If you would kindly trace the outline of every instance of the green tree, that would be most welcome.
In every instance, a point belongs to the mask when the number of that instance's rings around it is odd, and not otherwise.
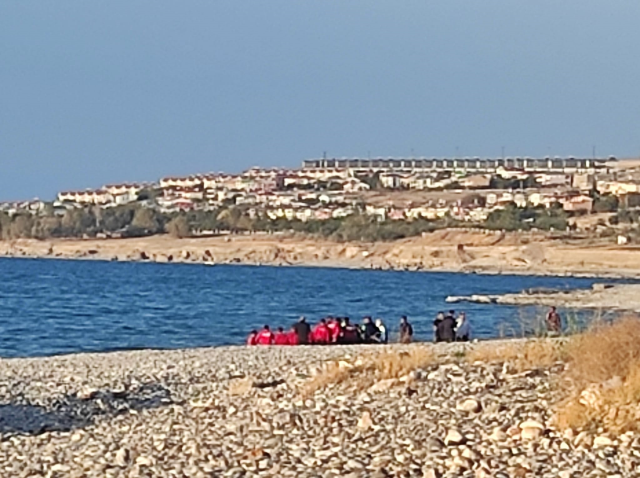
[[[617,212],[619,205],[619,201],[617,197],[613,195],[604,195],[595,197],[593,208],[595,212]]]
[[[27,238],[32,237],[33,222],[33,218],[29,215],[18,215],[13,217],[10,228],[10,236],[13,238]]]
[[[100,229],[104,232],[109,232],[111,233],[123,230],[130,226],[134,216],[135,208],[128,205],[124,205],[111,208],[104,209],[101,214]]]
[[[531,224],[524,222],[525,219],[522,214],[522,210],[516,207],[515,204],[511,203],[504,208],[495,210],[490,212],[484,224],[486,228],[490,229],[511,231],[529,229]]]
[[[162,229],[161,219],[155,210],[145,207],[140,207],[135,210],[131,224],[131,228],[134,229],[133,233],[154,234],[161,231]]]
[[[85,235],[94,235],[96,231],[95,222],[96,224],[95,218],[90,209],[82,209],[79,208],[67,210],[61,220],[61,232],[63,236],[70,237],[75,237]]]
[[[186,217],[182,215],[178,215],[172,219],[166,224],[165,228],[167,233],[174,237],[178,238],[182,238],[190,236],[190,227]]]
[[[33,228],[33,236],[40,239],[45,239],[60,236],[62,230],[61,223],[61,219],[56,216],[47,216],[38,218]]]
[[[10,239],[10,229],[11,219],[8,214],[4,212],[0,212],[0,239]]]

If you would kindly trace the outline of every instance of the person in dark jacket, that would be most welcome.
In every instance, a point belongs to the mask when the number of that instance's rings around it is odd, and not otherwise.
[[[306,321],[305,317],[303,315],[295,325],[294,323],[293,329],[297,336],[297,344],[301,345],[305,345],[309,344],[310,328],[309,324]]]
[[[434,342],[439,342],[440,338],[438,332],[438,328],[440,323],[444,320],[445,316],[444,312],[440,311],[439,313],[438,311],[436,318],[433,323],[433,328],[434,336],[433,338]]]
[[[408,321],[407,316],[402,316],[400,320],[399,333],[400,343],[409,343],[412,341],[413,333],[413,329],[411,325]]]
[[[372,321],[371,317],[363,317],[363,321],[360,327],[360,332],[362,339],[364,343],[379,343],[380,332],[377,328]]]
[[[357,327],[350,323],[350,319],[348,317],[344,317],[342,322],[341,333],[339,343],[348,344],[354,344],[360,342],[360,336]]]
[[[456,333],[455,335],[456,322],[455,318],[451,315],[447,315],[437,324],[436,336],[438,342],[451,342],[455,341]]]
[[[379,318],[375,320],[375,325],[379,332],[379,342],[383,344],[389,343],[388,342],[388,331],[386,326],[381,318]]]

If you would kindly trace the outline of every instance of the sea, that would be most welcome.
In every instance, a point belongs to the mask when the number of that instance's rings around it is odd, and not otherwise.
[[[6,258],[0,260],[0,357],[30,357],[73,353],[141,349],[169,349],[243,344],[249,331],[267,325],[287,328],[303,315],[312,323],[327,315],[346,316],[357,322],[365,315],[383,319],[393,335],[401,315],[406,315],[414,327],[417,340],[432,341],[432,321],[439,310],[465,311],[471,322],[473,336],[481,339],[521,335],[531,331],[546,311],[540,307],[515,307],[490,304],[447,304],[444,299],[450,295],[493,294],[516,292],[531,288],[552,288],[556,289],[589,288],[598,279],[564,277],[359,270],[335,268],[141,263]],[[579,312],[563,311],[567,316],[584,318]]]

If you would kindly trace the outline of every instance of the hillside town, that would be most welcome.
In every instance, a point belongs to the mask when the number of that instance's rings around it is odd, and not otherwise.
[[[584,215],[596,211],[598,198],[615,197],[618,204],[630,209],[640,205],[640,167],[620,168],[621,161],[611,158],[583,159],[572,158],[460,159],[328,159],[304,160],[300,169],[268,168],[255,167],[238,174],[214,173],[198,174],[182,177],[164,177],[155,182],[108,184],[96,189],[60,192],[52,202],[38,200],[0,203],[0,210],[11,216],[22,213],[37,215],[45,212],[62,215],[69,210],[89,207],[108,208],[137,203],[167,214],[183,211],[208,211],[223,208],[240,208],[251,217],[305,221],[345,218],[356,213],[372,217],[380,221],[451,218],[461,222],[478,223],[486,220],[490,213],[510,205],[520,208],[559,208],[572,215]]]

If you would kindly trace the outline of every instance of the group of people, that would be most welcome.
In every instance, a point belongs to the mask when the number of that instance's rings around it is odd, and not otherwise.
[[[380,318],[374,320],[369,316],[365,316],[359,325],[352,323],[348,317],[325,317],[312,327],[303,316],[286,332],[281,326],[273,332],[267,324],[260,330],[252,330],[247,339],[247,345],[301,345],[356,344],[360,343],[377,344],[384,344],[389,342],[389,332],[387,327]],[[471,340],[471,326],[465,312],[461,312],[456,316],[455,310],[450,310],[446,313],[442,311],[438,313],[433,323],[433,342],[465,342]],[[562,333],[562,321],[556,307],[551,307],[546,317],[547,333],[552,336]],[[399,323],[398,338],[400,343],[410,343],[413,339],[413,328],[406,316],[402,316]]]
[[[377,344],[384,344],[389,342],[389,332],[387,327],[381,319],[374,320],[369,316],[365,316],[359,325],[353,324],[348,317],[329,317],[321,319],[313,328],[302,316],[287,332],[280,326],[273,332],[267,324],[260,330],[252,330],[247,338],[247,345],[301,345],[356,344],[360,343]],[[406,316],[402,316],[399,325],[399,342],[407,343],[411,342],[413,337],[413,329]]]
[[[464,312],[460,312],[456,318],[454,310],[449,310],[448,314],[442,311],[438,313],[433,323],[434,339],[435,342],[452,342],[456,341],[461,342],[469,341],[471,337],[471,329],[470,324]]]

